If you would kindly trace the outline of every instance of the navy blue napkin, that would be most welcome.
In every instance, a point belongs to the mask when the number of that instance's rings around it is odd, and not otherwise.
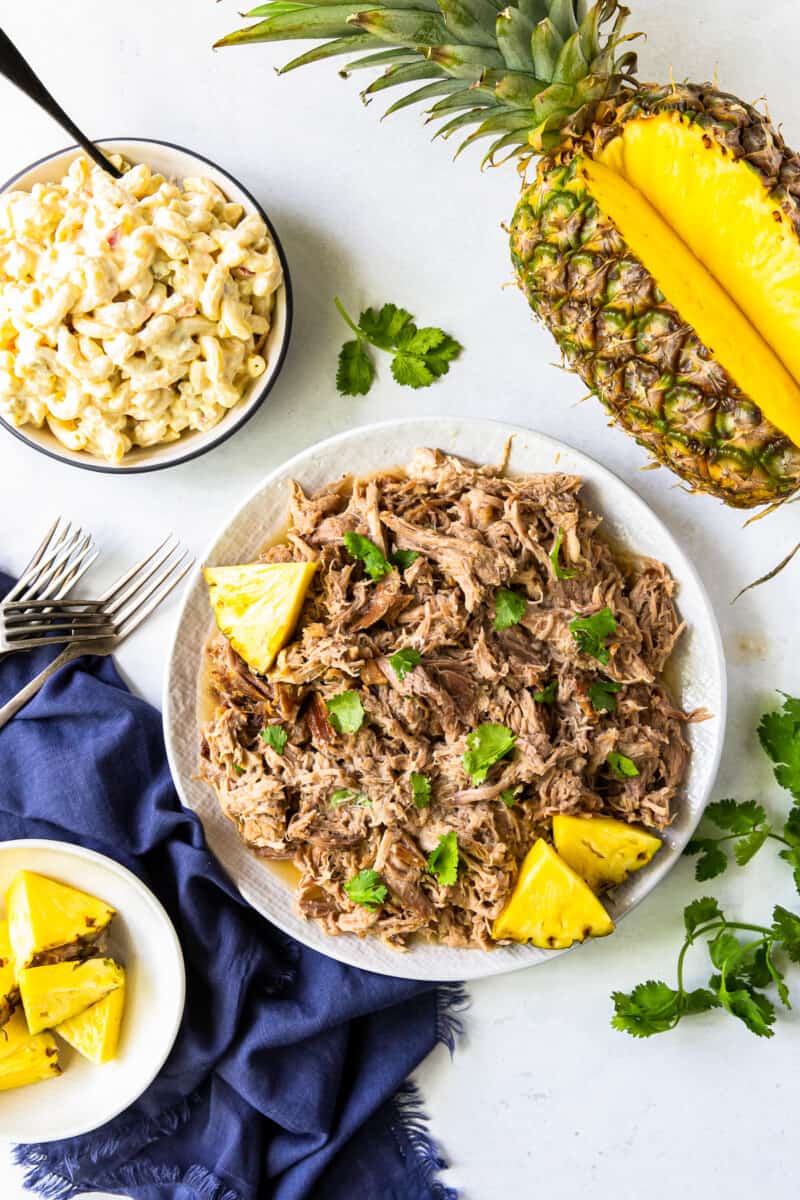
[[[0,839],[43,837],[80,843],[117,859],[143,880],[162,901],[177,928],[187,967],[187,1006],[176,1046],[156,1081],[133,1107],[98,1131],[77,1139],[15,1148],[30,1188],[58,1200],[92,1189],[125,1193],[139,1200],[439,1200],[455,1200],[456,1194],[436,1177],[444,1165],[428,1135],[418,1096],[406,1078],[439,1041],[453,1048],[463,990],[384,977],[339,964],[288,939],[247,906],[207,848],[199,820],[179,803],[167,765],[158,712],[126,688],[110,659],[89,658],[63,668],[0,733]],[[16,654],[0,663],[0,701],[7,699],[47,662],[47,654]],[[0,574],[0,596],[10,581]]]

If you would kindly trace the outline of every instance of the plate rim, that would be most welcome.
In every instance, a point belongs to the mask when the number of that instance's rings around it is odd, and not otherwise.
[[[133,1105],[150,1086],[163,1067],[173,1048],[184,1016],[186,993],[186,970],[182,947],[173,923],[163,904],[147,885],[128,868],[109,856],[74,842],[40,838],[16,838],[0,842],[0,855],[8,850],[21,849],[44,850],[80,859],[88,860],[118,876],[134,888],[161,921],[169,935],[177,968],[177,1002],[173,1024],[162,1055],[155,1062],[152,1070],[136,1095],[125,1098],[120,1104],[116,1099],[108,1114],[88,1125],[80,1125],[55,1134],[43,1135],[24,1141],[0,1131],[0,1144],[42,1144],[85,1135],[105,1125]]]
[[[509,437],[532,437],[556,454],[565,451],[592,465],[596,477],[604,478],[627,493],[628,501],[658,525],[659,532],[685,567],[685,577],[692,582],[705,611],[713,644],[713,668],[719,689],[719,711],[714,713],[716,737],[707,768],[707,781],[699,808],[687,827],[686,842],[699,824],[716,780],[724,746],[727,718],[727,664],[716,612],[698,570],[667,524],[627,481],[591,455],[562,440],[524,425],[488,418],[430,414],[421,417],[391,418],[352,427],[310,444],[279,463],[248,491],[208,538],[186,582],[170,641],[162,691],[162,722],[169,766],[180,801],[203,821],[184,792],[180,766],[171,731],[171,683],[184,619],[207,557],[244,510],[266,489],[318,454],[364,435],[420,428],[420,445],[427,444],[422,432],[428,427],[450,424],[455,432],[469,427],[502,432]],[[237,880],[223,863],[239,894],[264,919],[313,950],[360,969],[401,978],[431,980],[465,980],[495,976],[544,964],[578,948],[579,942],[566,950],[550,952],[546,958],[527,961],[521,953],[516,960],[503,961],[497,970],[472,973],[466,961],[460,974],[450,970],[439,977],[412,967],[413,951],[397,955],[397,971],[379,964],[358,962],[361,939],[346,935],[329,938],[330,950],[306,940],[297,929],[287,929],[278,917],[265,911],[252,897],[246,882]],[[614,918],[616,925],[648,898],[679,861],[680,853],[648,866],[649,886],[643,894],[627,901],[625,909]],[[477,953],[465,948],[464,954]]]

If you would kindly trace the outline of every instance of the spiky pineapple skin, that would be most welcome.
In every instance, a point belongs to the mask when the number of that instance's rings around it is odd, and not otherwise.
[[[702,126],[708,134],[759,174],[770,196],[800,234],[800,157],[787,149],[771,122],[751,106],[708,85],[689,85],[645,88],[584,109],[566,130],[557,150],[540,160],[534,182],[523,190],[511,223],[511,251],[517,279],[532,308],[556,338],[568,363],[603,403],[613,418],[657,459],[697,490],[714,494],[731,506],[750,507],[778,501],[800,488],[800,449],[764,417],[758,405],[743,393],[659,290],[657,284],[586,190],[576,170],[580,154],[592,156],[621,132],[626,121],[677,110]]]

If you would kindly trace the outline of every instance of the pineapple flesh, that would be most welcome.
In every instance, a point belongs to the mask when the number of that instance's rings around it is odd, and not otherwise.
[[[84,1057],[98,1065],[111,1061],[116,1055],[125,1001],[125,986],[123,981],[119,986],[85,1010],[56,1026],[55,1032]]]
[[[210,601],[218,626],[233,648],[256,673],[265,674],[271,667],[278,653],[290,638],[298,619],[317,564],[312,562],[257,563],[204,569],[204,574],[209,587]]]
[[[338,55],[366,54],[346,64],[341,74],[365,67],[386,68],[362,93],[366,100],[391,87],[413,85],[387,112],[423,103],[444,138],[466,134],[461,149],[485,137],[491,141],[483,162],[540,157],[535,179],[525,186],[511,222],[510,243],[518,283],[535,313],[553,333],[570,365],[625,431],[692,486],[739,508],[775,503],[800,488],[800,156],[789,150],[771,120],[751,105],[708,84],[643,85],[635,79],[636,59],[621,28],[628,12],[615,0],[514,0],[501,8],[484,0],[386,1],[380,8],[317,4],[293,7],[276,0],[257,8],[258,22],[221,39],[220,46],[301,38],[323,40],[285,65],[284,72]]]
[[[14,968],[13,956],[8,931],[8,923],[4,920],[0,920],[0,1027],[4,1027],[9,1020],[19,999],[19,995]]]
[[[30,1034],[22,1011],[18,1010],[0,1033],[0,1091],[24,1086],[58,1076],[61,1072],[58,1059],[58,1046],[52,1035],[48,1033]]]
[[[662,847],[662,840],[645,830],[617,819],[596,817],[581,817],[558,814],[553,817],[553,839],[559,855],[588,885],[595,893],[624,882],[631,873],[647,865]]]
[[[492,937],[498,940],[509,939],[547,949],[565,949],[584,938],[605,936],[613,932],[614,924],[607,912],[588,886],[544,839],[539,839],[523,860],[511,898],[492,926]]]
[[[25,966],[40,964],[54,957],[81,957],[91,952],[91,947],[105,930],[115,914],[115,910],[105,902],[67,885],[30,871],[20,871],[14,878],[6,896],[7,917],[10,943],[17,973]]]
[[[36,967],[27,967],[18,972],[18,979],[21,999],[29,1031],[33,1034],[58,1026],[97,1002],[110,992],[123,986],[125,976],[123,968],[111,959],[96,958],[83,961],[68,961]]]

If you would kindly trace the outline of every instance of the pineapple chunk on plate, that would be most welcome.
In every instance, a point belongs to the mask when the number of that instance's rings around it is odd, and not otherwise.
[[[17,1010],[0,1032],[0,1091],[9,1090],[58,1076],[61,1072],[58,1060],[58,1046],[52,1035],[48,1033],[30,1035],[25,1018],[21,1010]]]
[[[558,853],[595,892],[620,884],[633,872],[647,865],[662,847],[661,839],[636,825],[610,818],[555,815],[553,819],[553,838]]]
[[[539,838],[523,861],[510,901],[493,923],[492,938],[527,943],[546,949],[565,949],[589,936],[595,937],[606,936],[614,931],[614,923],[600,902],[587,885],[544,839]]]
[[[9,938],[17,972],[36,961],[37,956],[69,946],[74,952],[72,956],[77,957],[98,938],[115,914],[115,909],[100,899],[43,875],[27,870],[17,872],[7,892],[6,899]]]
[[[33,1034],[58,1025],[81,1012],[124,983],[124,969],[111,959],[95,958],[80,962],[70,961],[36,967],[23,968],[18,976],[21,999],[29,1030]]]
[[[5,1026],[12,1014],[19,997],[14,968],[12,952],[8,934],[8,926],[6,921],[0,919],[0,1027]]]
[[[55,1032],[88,1060],[98,1065],[111,1061],[116,1054],[125,1001],[125,987],[123,983],[87,1009],[57,1026]]]
[[[209,586],[210,600],[217,624],[234,649],[255,672],[263,674],[268,671],[280,650],[290,638],[298,618],[317,565],[317,563],[254,563],[242,565],[204,568],[204,576]]]

